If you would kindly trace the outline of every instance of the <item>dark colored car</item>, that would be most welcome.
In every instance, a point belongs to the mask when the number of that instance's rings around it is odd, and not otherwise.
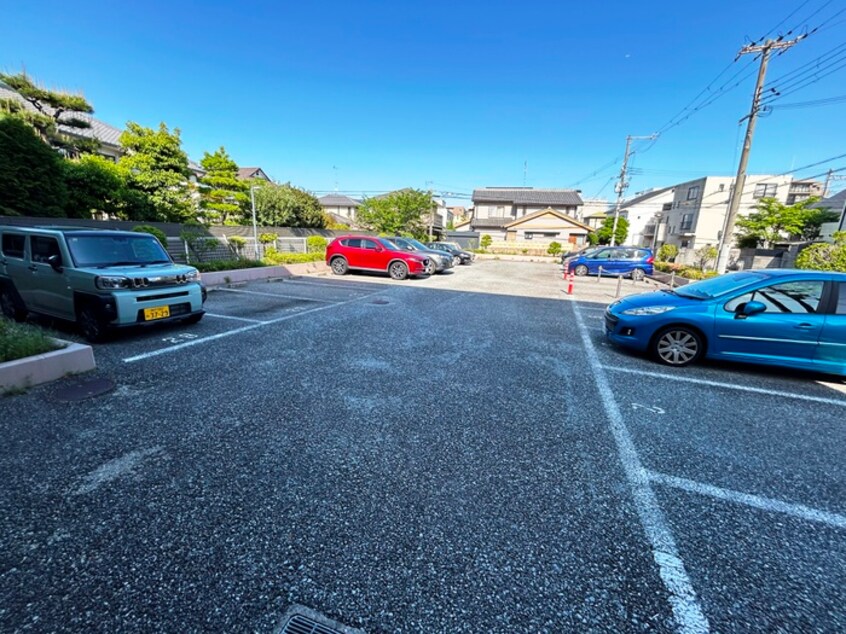
[[[455,265],[468,265],[473,261],[475,257],[473,253],[460,249],[449,243],[441,242],[431,242],[426,244],[427,247],[433,249],[444,252],[452,256],[454,266]]]
[[[596,246],[588,246],[576,251],[561,252],[561,261],[562,265],[566,265],[568,259],[570,259],[586,255],[600,248]]]
[[[645,293],[628,297],[611,304],[605,311],[606,336],[617,345],[650,353],[659,361],[670,366],[685,366],[702,358],[726,360],[803,369],[846,376],[846,273],[773,269],[738,272],[690,284],[681,288]]]
[[[352,270],[362,270],[386,272],[392,279],[402,280],[410,276],[426,275],[431,263],[429,258],[424,255],[404,250],[389,240],[372,236],[349,235],[336,238],[327,246],[326,261],[335,275],[343,275]]]
[[[645,247],[634,247],[616,246],[614,247],[602,247],[567,258],[564,262],[565,271],[580,276],[591,274],[599,274],[601,269],[601,273],[613,276],[624,275],[640,281],[646,275],[652,275],[654,258],[652,250]]]
[[[419,241],[415,239],[396,236],[388,239],[402,249],[428,257],[430,261],[429,274],[440,273],[454,267],[452,256],[442,251],[429,248]]]

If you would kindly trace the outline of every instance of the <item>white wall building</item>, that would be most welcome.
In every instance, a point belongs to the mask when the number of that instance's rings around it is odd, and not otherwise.
[[[629,229],[626,244],[634,246],[652,247],[656,241],[656,231],[657,225],[656,218],[661,212],[665,212],[671,209],[674,196],[674,187],[667,187],[659,189],[653,189],[637,193],[634,198],[623,202],[620,209],[620,215],[629,221]]]

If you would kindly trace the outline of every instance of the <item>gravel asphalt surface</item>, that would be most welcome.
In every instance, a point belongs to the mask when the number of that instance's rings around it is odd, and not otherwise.
[[[133,332],[95,348],[98,370],[0,400],[0,632],[274,632],[291,606],[307,606],[343,624],[371,632],[846,632],[846,384],[830,377],[711,363],[676,371],[607,345],[601,330],[602,309],[616,295],[616,280],[578,280],[571,298],[555,264],[490,260],[427,279],[396,282],[378,276],[310,277],[213,291],[202,323]],[[79,403],[58,403],[56,391],[94,376],[114,380],[114,391]],[[623,281],[623,294],[652,287]]]

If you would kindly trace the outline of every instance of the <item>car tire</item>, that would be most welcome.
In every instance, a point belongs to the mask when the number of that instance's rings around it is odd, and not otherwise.
[[[645,277],[645,271],[640,268],[634,268],[631,273],[631,277],[633,281],[642,281]]]
[[[391,279],[399,281],[404,280],[408,277],[408,273],[409,273],[407,265],[403,262],[395,261],[390,264],[389,267],[388,272]]]
[[[585,265],[581,264],[577,266],[576,266],[574,270],[575,275],[578,276],[584,276],[588,274],[588,267]]]
[[[655,359],[663,364],[675,367],[682,367],[692,364],[702,357],[705,346],[702,336],[693,329],[683,326],[670,326],[657,333],[651,342],[650,350]]]
[[[344,275],[348,272],[349,268],[347,261],[342,257],[336,257],[331,260],[330,265],[333,274],[338,275]]]
[[[454,266],[459,266],[461,263],[461,257],[459,256],[454,256],[452,261]]]
[[[434,261],[430,259],[424,270],[424,274],[430,276],[434,275],[436,272],[436,265]]]
[[[22,322],[26,319],[27,313],[15,289],[9,285],[4,285],[0,290],[0,309],[2,309],[2,314],[9,319],[18,322]]]
[[[107,330],[105,324],[92,307],[84,307],[78,312],[77,321],[80,330],[84,338],[91,343],[98,343],[107,340]]]

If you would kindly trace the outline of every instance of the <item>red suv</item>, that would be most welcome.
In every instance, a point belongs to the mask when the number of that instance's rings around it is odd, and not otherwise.
[[[362,236],[350,235],[337,238],[328,245],[326,253],[326,261],[335,275],[344,275],[351,269],[387,272],[393,280],[402,280],[410,276],[424,275],[430,260],[425,256],[403,250],[388,239],[371,236]]]

